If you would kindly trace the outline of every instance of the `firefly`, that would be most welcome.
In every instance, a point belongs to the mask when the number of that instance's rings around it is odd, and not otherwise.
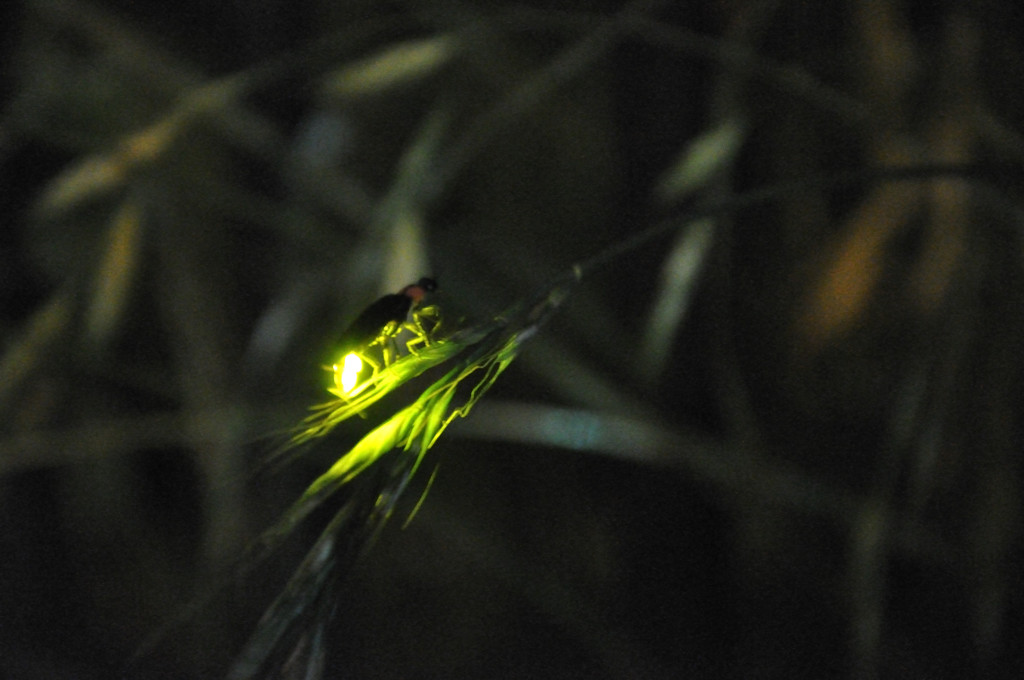
[[[438,289],[436,282],[432,278],[423,277],[413,284],[407,285],[397,293],[383,296],[369,306],[352,322],[339,339],[338,348],[342,361],[333,366],[336,384],[344,394],[351,395],[356,389],[365,364],[369,364],[374,373],[379,370],[381,363],[385,366],[391,363],[397,351],[395,338],[404,329],[410,330],[415,336],[406,343],[406,348],[411,352],[416,345],[429,344],[431,334],[436,328],[440,321],[436,308],[419,306],[426,295]],[[367,350],[374,346],[380,347],[381,362],[377,363],[367,355]]]

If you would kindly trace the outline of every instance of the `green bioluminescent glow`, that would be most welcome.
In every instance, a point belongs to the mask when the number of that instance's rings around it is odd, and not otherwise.
[[[307,486],[304,492],[253,544],[245,556],[245,564],[256,565],[279,547],[307,518],[349,483],[350,492],[273,603],[267,608],[259,625],[234,661],[227,677],[232,680],[254,679],[291,632],[301,629],[304,619],[321,610],[314,603],[329,603],[337,572],[349,568],[389,518],[426,455],[455,417],[465,416],[518,355],[521,345],[553,312],[579,278],[580,270],[575,267],[570,274],[536,297],[517,304],[490,321],[456,330],[444,337],[423,331],[421,346],[406,346],[410,353],[375,364],[366,347],[348,353],[327,368],[332,378],[327,389],[334,398],[320,405],[296,428],[285,451],[325,436],[346,419],[362,414],[380,399],[435,368],[444,374],[425,383],[419,395],[374,427]],[[360,379],[368,364],[370,376]],[[372,466],[376,473],[362,477]],[[436,331],[439,321],[429,328]]]
[[[335,363],[332,367],[335,375],[335,383],[345,395],[351,394],[357,384],[359,375],[363,368],[364,362],[356,352],[350,352],[343,358],[342,367]]]
[[[408,471],[413,472],[453,418],[466,415],[516,357],[522,341],[529,337],[561,302],[567,290],[579,277],[574,269],[572,276],[533,299],[515,306],[490,321],[458,330],[442,338],[428,337],[428,344],[379,368],[361,352],[351,352],[329,367],[332,377],[328,390],[335,398],[312,408],[312,412],[295,430],[281,453],[325,436],[346,420],[365,413],[370,406],[431,369],[447,366],[445,373],[425,387],[414,401],[385,420],[339,457],[333,465],[310,485],[298,501],[265,536],[264,547],[269,547],[306,516],[325,498],[382,457],[393,451],[400,451]],[[373,369],[371,376],[359,381],[368,361]]]

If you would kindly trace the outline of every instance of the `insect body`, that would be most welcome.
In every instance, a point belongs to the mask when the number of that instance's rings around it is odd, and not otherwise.
[[[340,362],[333,365],[336,386],[347,396],[354,396],[359,385],[365,383],[368,377],[361,379],[366,364],[370,366],[370,378],[382,367],[390,364],[399,352],[397,336],[403,330],[409,330],[414,336],[404,344],[409,352],[415,352],[414,347],[429,344],[431,335],[440,323],[439,312],[435,306],[420,307],[425,295],[436,290],[438,284],[432,279],[424,277],[417,282],[404,287],[399,293],[383,296],[368,307],[351,323],[339,340],[339,354],[342,358]],[[379,353],[379,361],[369,355]]]

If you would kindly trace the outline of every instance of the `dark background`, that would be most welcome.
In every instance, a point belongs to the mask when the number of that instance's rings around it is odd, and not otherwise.
[[[862,169],[870,182],[793,189],[757,207],[716,213],[701,242],[689,228],[671,232],[589,274],[467,420],[455,423],[430,456],[441,468],[420,512],[402,529],[429,473],[342,588],[327,678],[874,678],[1014,677],[1024,663],[1021,552],[1022,203],[1017,168],[1024,158],[1024,15],[1015,3],[876,0],[641,3],[284,2],[14,0],[0,8],[0,670],[2,678],[115,678],[148,635],[225,575],[243,549],[364,426],[346,426],[277,478],[250,477],[272,434],[297,423],[323,393],[331,340],[374,297],[432,273],[449,328],[488,318],[578,262],[667,216],[783,181]],[[228,605],[198,611],[198,633],[157,644],[149,667],[165,678],[216,677],[302,554],[297,546]],[[686,195],[657,190],[689,143],[731,121],[743,132],[741,147],[709,146],[717,165],[697,173],[698,189]],[[989,171],[915,182],[888,180],[870,168],[930,163],[984,164]],[[701,265],[693,275],[669,255],[680,247]]]

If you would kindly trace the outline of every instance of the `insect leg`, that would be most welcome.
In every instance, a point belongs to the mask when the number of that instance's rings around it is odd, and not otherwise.
[[[413,311],[411,320],[403,324],[406,329],[413,333],[414,337],[406,342],[406,347],[409,352],[415,354],[417,349],[421,346],[426,347],[430,345],[433,340],[433,336],[441,326],[441,317],[439,307],[431,305]]]

